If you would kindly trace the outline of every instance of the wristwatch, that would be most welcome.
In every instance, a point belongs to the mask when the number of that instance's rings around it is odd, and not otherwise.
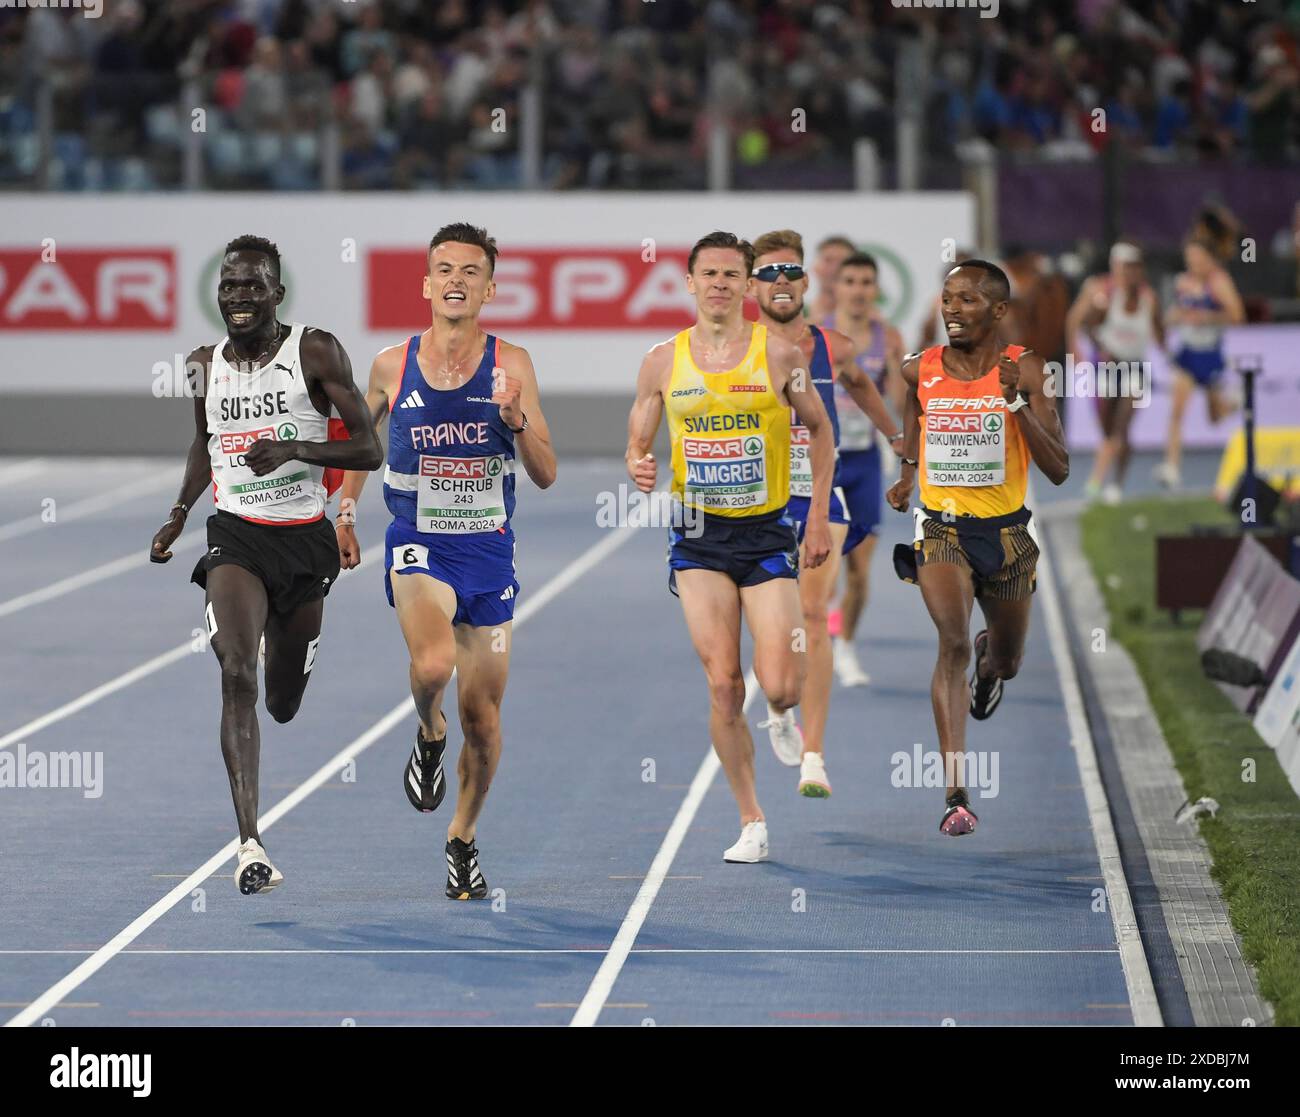
[[[918,459],[914,459],[903,457],[900,460],[901,464],[917,467],[919,463]]]
[[[1006,410],[1010,413],[1015,413],[1027,405],[1028,401],[1023,394],[1018,394],[1016,399],[1006,405]]]
[[[521,427],[517,428],[512,428],[507,425],[507,429],[511,431],[511,433],[516,434],[522,433],[528,429],[529,423],[526,414],[523,414],[523,421]]]

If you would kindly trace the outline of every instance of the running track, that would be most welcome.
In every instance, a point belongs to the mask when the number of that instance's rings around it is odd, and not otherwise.
[[[278,891],[246,899],[231,882],[233,816],[216,736],[219,701],[215,658],[189,646],[203,627],[201,591],[188,584],[198,539],[164,568],[140,560],[176,488],[180,462],[0,459],[0,671],[6,682],[0,748],[103,753],[103,791],[0,788],[0,1000],[11,1022],[68,1025],[342,1024],[707,1024],[1110,1025],[1134,1022],[1111,914],[1094,901],[1104,881],[1040,599],[1024,666],[993,722],[971,728],[970,749],[999,749],[999,795],[974,803],[983,825],[970,841],[939,836],[940,791],[892,786],[891,754],[935,745],[928,698],[934,639],[917,591],[894,580],[887,554],[911,521],[890,513],[878,555],[863,647],[872,687],[834,691],[827,752],[834,797],[805,801],[757,729],[759,788],[771,832],[773,861],[761,866],[726,866],[720,856],[739,828],[724,778],[708,760],[707,695],[676,603],[666,590],[662,532],[596,526],[596,493],[622,483],[621,462],[562,462],[559,484],[542,494],[521,480],[517,526],[521,612],[504,715],[506,751],[477,839],[494,903],[456,904],[442,898],[446,804],[433,818],[412,812],[399,785],[412,734],[403,646],[375,563],[385,520],[377,482],[367,487],[359,533],[368,564],[342,579],[328,599],[323,643],[300,715],[286,727],[263,716],[262,814],[287,804],[263,837],[287,881]],[[352,769],[323,770],[350,745]],[[39,518],[46,498],[54,502],[55,523]],[[751,725],[763,716],[761,697],[748,708]]]

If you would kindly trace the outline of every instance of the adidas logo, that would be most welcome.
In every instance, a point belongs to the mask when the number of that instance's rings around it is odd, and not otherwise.
[[[514,596],[514,587],[510,585],[500,596],[500,600],[506,601],[511,600]]]
[[[399,405],[402,408],[413,408],[425,406],[424,402],[421,397],[417,389],[412,391]]]

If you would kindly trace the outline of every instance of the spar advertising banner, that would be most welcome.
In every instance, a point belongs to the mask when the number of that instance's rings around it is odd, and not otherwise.
[[[1256,324],[1229,328],[1224,335],[1224,347],[1229,363],[1222,382],[1227,390],[1239,393],[1242,380],[1233,363],[1236,358],[1249,358],[1259,371],[1255,379],[1256,424],[1260,428],[1300,428],[1300,324]],[[1167,439],[1172,385],[1176,375],[1166,355],[1154,347],[1147,355],[1152,386],[1149,396],[1136,397],[1130,437],[1136,449],[1163,449]],[[1095,398],[1071,397],[1071,386],[1092,381],[1092,371],[1081,364],[1071,376],[1068,368],[1062,378],[1068,400],[1068,440],[1071,449],[1093,450],[1101,443]],[[1205,392],[1198,390],[1184,416],[1183,440],[1186,447],[1223,447],[1242,424],[1240,410],[1216,425],[1210,423]],[[1177,350],[1177,331],[1170,329],[1171,353]],[[1094,355],[1086,352],[1078,359],[1092,361]]]
[[[1271,682],[1275,658],[1286,648],[1285,642],[1300,614],[1300,583],[1288,573],[1271,553],[1247,534],[1242,539],[1232,564],[1207,611],[1197,635],[1198,652],[1213,648],[1235,653],[1259,664]],[[1240,711],[1248,711],[1257,689],[1217,682],[1218,686]]]
[[[1278,759],[1293,787],[1300,793],[1300,633],[1292,641],[1289,652],[1265,694],[1254,719],[1255,728],[1263,740],[1277,751]]]
[[[281,249],[287,297],[281,318],[330,329],[342,340],[362,383],[374,353],[428,327],[430,310],[420,296],[428,239],[441,224],[461,219],[485,226],[498,241],[497,296],[482,318],[485,327],[529,349],[546,392],[631,395],[638,366],[647,348],[694,321],[693,304],[683,282],[690,244],[719,227],[752,238],[775,227],[798,229],[811,251],[825,235],[846,234],[879,258],[885,313],[913,338],[942,275],[944,243],[965,244],[974,240],[974,205],[967,194],[818,194],[479,195],[465,194],[394,195],[6,196],[0,244],[0,393],[118,392],[164,394],[158,366],[177,365],[174,384],[183,384],[183,357],[197,345],[216,342],[224,332],[215,308],[215,284],[222,246],[233,236],[250,232],[271,238]]]

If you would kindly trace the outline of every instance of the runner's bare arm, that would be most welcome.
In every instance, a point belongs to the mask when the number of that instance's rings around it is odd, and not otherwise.
[[[1218,325],[1234,325],[1244,323],[1246,319],[1243,302],[1233,281],[1227,272],[1221,271],[1214,274],[1209,283],[1210,291],[1224,309],[1209,314],[1208,319],[1210,323]]]
[[[1017,361],[1003,355],[999,362],[1004,398],[1013,403],[1017,390],[1028,398],[1028,406],[1022,408],[1009,418],[1019,423],[1034,462],[1053,484],[1060,486],[1069,476],[1069,457],[1054,400],[1045,392],[1044,359],[1037,354],[1026,350]]]
[[[1068,349],[1078,354],[1080,350],[1081,333],[1086,326],[1090,335],[1092,326],[1096,325],[1094,319],[1096,314],[1094,303],[1097,289],[1094,276],[1084,280],[1074,302],[1067,313],[1065,325],[1065,335]]]
[[[856,404],[887,437],[891,437],[899,431],[877,387],[872,380],[856,363],[853,343],[846,335],[827,330],[826,335],[830,344],[835,373]]]
[[[188,451],[185,469],[177,501],[166,522],[153,537],[150,554],[151,561],[164,563],[172,557],[171,546],[184,528],[188,514],[211,480],[211,463],[208,451],[209,434],[207,429],[206,402],[207,383],[214,346],[202,346],[191,352],[186,361],[186,367],[194,402],[195,434]],[[204,379],[202,384],[197,383],[200,376]]]
[[[922,411],[917,390],[920,353],[907,356],[902,363],[900,373],[906,388],[902,427],[904,435],[899,479],[891,486],[886,495],[887,502],[897,511],[906,512],[915,483],[920,441],[920,422]]]
[[[1155,340],[1161,351],[1165,350],[1167,343],[1165,325],[1160,308],[1159,300],[1153,293],[1150,300],[1151,308],[1151,324]]]
[[[896,415],[902,417],[907,390],[901,376],[901,365],[905,355],[905,347],[901,333],[896,327],[886,324],[885,368],[886,372],[885,391]]]
[[[799,347],[770,333],[767,339],[768,369],[773,388],[794,410],[800,422],[808,429],[810,441],[809,461],[812,473],[812,492],[804,535],[803,557],[806,567],[814,568],[822,564],[830,554],[829,504],[835,464],[835,447],[833,430],[820,394],[813,385],[810,371]]]
[[[406,342],[381,350],[373,360],[364,399],[373,428],[377,433],[387,421],[391,410],[391,400],[399,390],[402,368],[405,358]],[[340,561],[343,569],[354,569],[362,560],[355,532],[356,512],[361,494],[370,471],[362,470],[350,470],[345,473],[340,492],[339,512],[335,523],[340,552]]]
[[[283,441],[267,439],[255,442],[245,453],[245,461],[256,475],[261,476],[272,472],[288,460],[296,460],[308,464],[350,470],[373,470],[383,462],[382,450],[366,408],[364,399],[354,382],[350,361],[344,349],[333,335],[323,330],[309,329],[304,332],[301,343],[302,369],[308,386],[319,385],[347,428],[350,438],[317,442],[296,439]]]
[[[548,426],[540,404],[540,394],[535,371],[527,351],[521,347],[502,342],[500,354],[505,376],[499,392],[494,388],[493,400],[502,405],[502,419],[515,430],[527,419],[527,429],[515,435],[516,449],[531,480],[541,489],[548,488],[557,478],[557,463]]]
[[[656,485],[657,465],[651,452],[663,413],[664,403],[663,393],[671,373],[673,344],[671,340],[655,345],[645,356],[638,373],[636,398],[630,412],[628,426],[628,439],[625,462],[629,474],[641,492],[651,492]]]

